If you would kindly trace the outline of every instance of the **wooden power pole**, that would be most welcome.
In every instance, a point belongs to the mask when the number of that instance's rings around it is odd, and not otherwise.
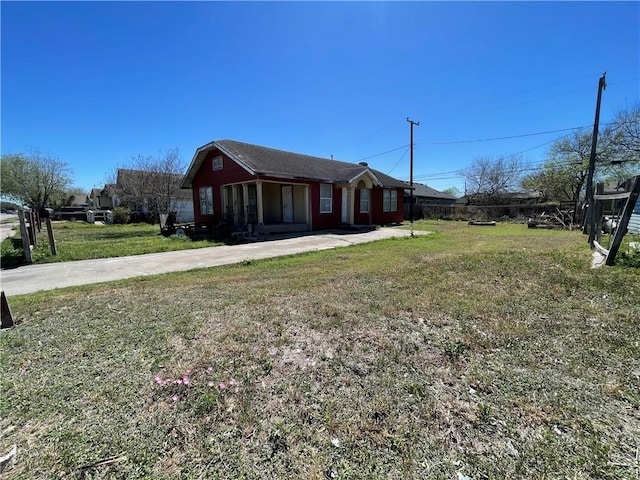
[[[586,181],[586,191],[587,211],[583,226],[583,233],[589,233],[589,243],[592,248],[595,235],[595,223],[594,221],[595,211],[593,185],[593,178],[595,170],[596,155],[601,99],[603,90],[606,89],[606,72],[604,72],[599,80],[595,115],[590,156],[588,173]]]
[[[414,125],[420,126],[420,123],[415,121],[411,120],[407,117],[406,121],[410,123],[410,222],[413,229],[414,215],[414,198],[413,175],[413,129]]]

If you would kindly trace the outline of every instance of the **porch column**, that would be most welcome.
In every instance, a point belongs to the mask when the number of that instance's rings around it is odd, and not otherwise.
[[[233,222],[236,226],[239,213],[240,213],[238,208],[239,204],[238,199],[238,190],[237,185],[233,185],[232,187],[232,191],[233,213]]]
[[[226,191],[225,187],[222,185],[218,188],[220,188],[221,208],[221,212],[220,212],[223,219],[226,219],[227,209],[228,211],[227,198]]]
[[[262,199],[263,194],[262,181],[256,181],[256,186],[257,208],[257,216],[258,224],[264,225],[263,212],[263,197]]]
[[[310,186],[306,184],[304,191],[304,195],[305,215],[305,222],[309,229],[310,231],[311,229],[310,214],[311,209],[310,196],[309,190],[310,192]]]
[[[248,188],[248,184],[244,183],[242,185],[243,200],[244,210],[244,224],[246,225],[248,224],[249,214],[249,201]]]
[[[349,185],[348,190],[348,204],[347,219],[349,225],[354,225],[354,221],[355,199],[355,187]]]

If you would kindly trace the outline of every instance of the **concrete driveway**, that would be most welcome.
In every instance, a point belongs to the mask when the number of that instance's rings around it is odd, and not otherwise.
[[[0,213],[0,242],[5,240],[7,238],[14,236],[17,230],[15,229],[19,229],[19,220],[17,215],[6,214],[4,213]]]
[[[24,294],[72,286],[92,284],[135,277],[204,268],[243,262],[247,260],[262,259],[301,253],[342,247],[396,237],[407,237],[411,235],[410,229],[394,227],[385,227],[373,231],[360,233],[342,232],[323,233],[230,246],[223,246],[122,257],[36,265],[30,265],[0,271],[0,286],[7,296]],[[424,234],[429,232],[414,232],[418,234]]]

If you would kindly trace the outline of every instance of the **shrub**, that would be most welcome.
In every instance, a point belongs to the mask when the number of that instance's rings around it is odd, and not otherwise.
[[[640,268],[640,235],[634,235],[628,234],[625,238],[616,258],[616,264],[622,266]]]
[[[0,249],[0,260],[3,268],[14,267],[25,263],[24,252],[23,248],[21,246],[21,240],[11,239],[7,241],[2,242],[2,246]]]
[[[131,210],[127,207],[117,207],[113,209],[113,220],[114,224],[126,224],[130,222],[131,216]]]
[[[618,256],[616,259],[616,263],[619,265],[630,267],[640,268],[640,250],[634,250],[627,252],[623,251],[619,252]]]

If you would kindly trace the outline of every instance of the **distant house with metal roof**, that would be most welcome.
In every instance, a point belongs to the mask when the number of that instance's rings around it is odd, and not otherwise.
[[[413,193],[415,205],[436,206],[450,206],[455,205],[457,198],[455,195],[450,194],[438,191],[426,185],[418,183],[413,183],[414,188]],[[405,191],[405,202],[408,203],[410,195],[410,190],[407,188]],[[406,182],[407,187],[410,186]]]
[[[403,219],[403,194],[407,184],[369,167],[366,163],[352,163],[291,152],[230,140],[219,140],[207,144],[197,149],[185,176],[182,186],[193,190],[194,213],[196,225],[223,221],[238,229],[256,229],[265,233],[274,232],[312,231],[349,226],[400,223]]]

